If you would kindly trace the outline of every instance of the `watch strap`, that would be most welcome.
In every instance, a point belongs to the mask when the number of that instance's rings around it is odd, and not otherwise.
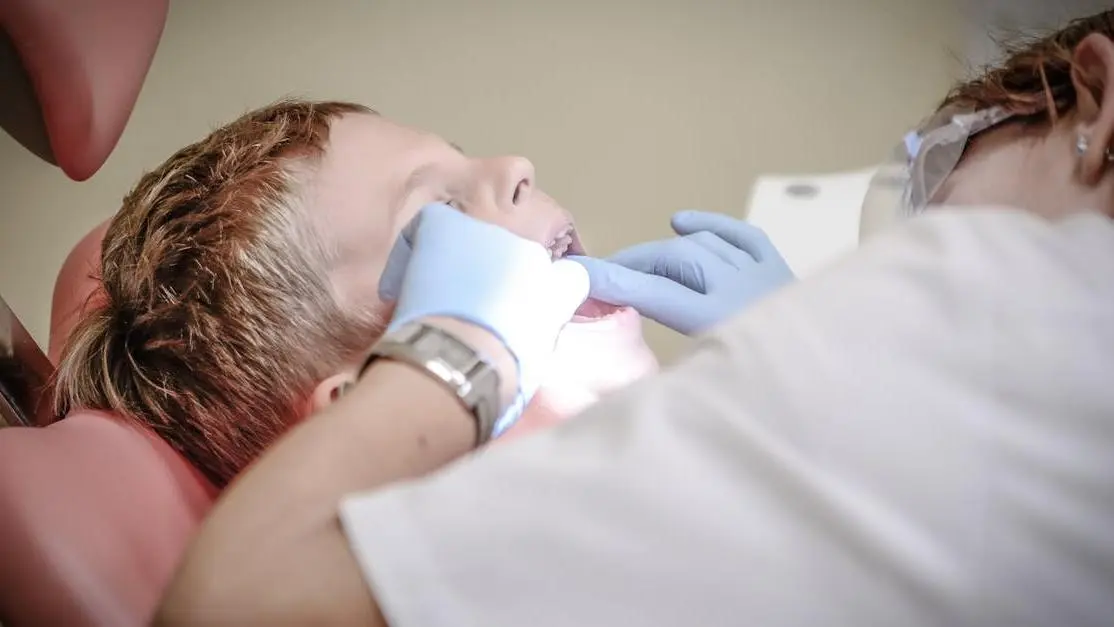
[[[413,321],[387,332],[373,347],[359,374],[363,374],[371,364],[380,359],[387,359],[407,364],[426,374],[448,388],[474,417],[477,430],[477,447],[491,439],[500,413],[500,375],[487,358],[453,334],[437,326]]]

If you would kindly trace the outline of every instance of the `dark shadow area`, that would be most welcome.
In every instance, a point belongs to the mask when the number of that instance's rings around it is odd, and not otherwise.
[[[30,79],[23,66],[15,47],[6,33],[0,31],[0,114],[0,127],[19,143],[34,154],[50,164],[57,165],[53,155],[41,110]]]

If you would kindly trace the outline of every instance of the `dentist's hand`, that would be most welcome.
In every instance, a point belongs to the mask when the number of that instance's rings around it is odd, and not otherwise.
[[[550,253],[540,244],[523,239],[496,225],[482,222],[443,204],[427,205],[403,232],[390,253],[380,281],[379,294],[385,302],[398,301],[388,330],[420,318],[432,323],[447,318],[473,325],[494,337],[511,355],[518,368],[500,372],[504,383],[510,382],[516,394],[513,402],[496,424],[496,437],[515,422],[540,385],[560,331],[588,295],[588,277],[582,266],[567,260],[552,261]]]
[[[686,335],[700,332],[732,315],[760,297],[793,280],[794,276],[785,261],[762,230],[744,221],[721,214],[694,211],[676,213],[670,224],[679,237],[636,245],[621,251],[608,259],[575,257],[589,272],[592,298],[620,306],[631,306],[645,316]]]

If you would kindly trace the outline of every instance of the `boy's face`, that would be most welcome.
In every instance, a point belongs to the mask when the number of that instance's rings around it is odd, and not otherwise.
[[[573,230],[571,237],[562,237],[574,225],[569,213],[537,187],[533,164],[521,157],[473,158],[439,137],[399,125],[377,115],[350,114],[333,122],[326,154],[310,187],[308,200],[315,226],[340,258],[331,275],[344,306],[387,313],[390,305],[378,300],[378,282],[388,254],[399,232],[424,204],[446,202],[479,219],[495,223],[523,237],[546,245],[557,255],[580,245]],[[601,303],[584,308],[591,317],[579,317],[568,325],[558,341],[552,373],[518,428],[521,432],[575,413],[605,392],[619,388],[656,369],[656,361],[642,339],[640,318],[633,310],[612,308]]]

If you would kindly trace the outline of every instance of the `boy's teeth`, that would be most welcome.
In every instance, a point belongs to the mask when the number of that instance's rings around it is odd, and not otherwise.
[[[556,261],[557,260],[563,258],[567,255],[571,243],[565,239],[552,245],[549,249],[552,260]]]

